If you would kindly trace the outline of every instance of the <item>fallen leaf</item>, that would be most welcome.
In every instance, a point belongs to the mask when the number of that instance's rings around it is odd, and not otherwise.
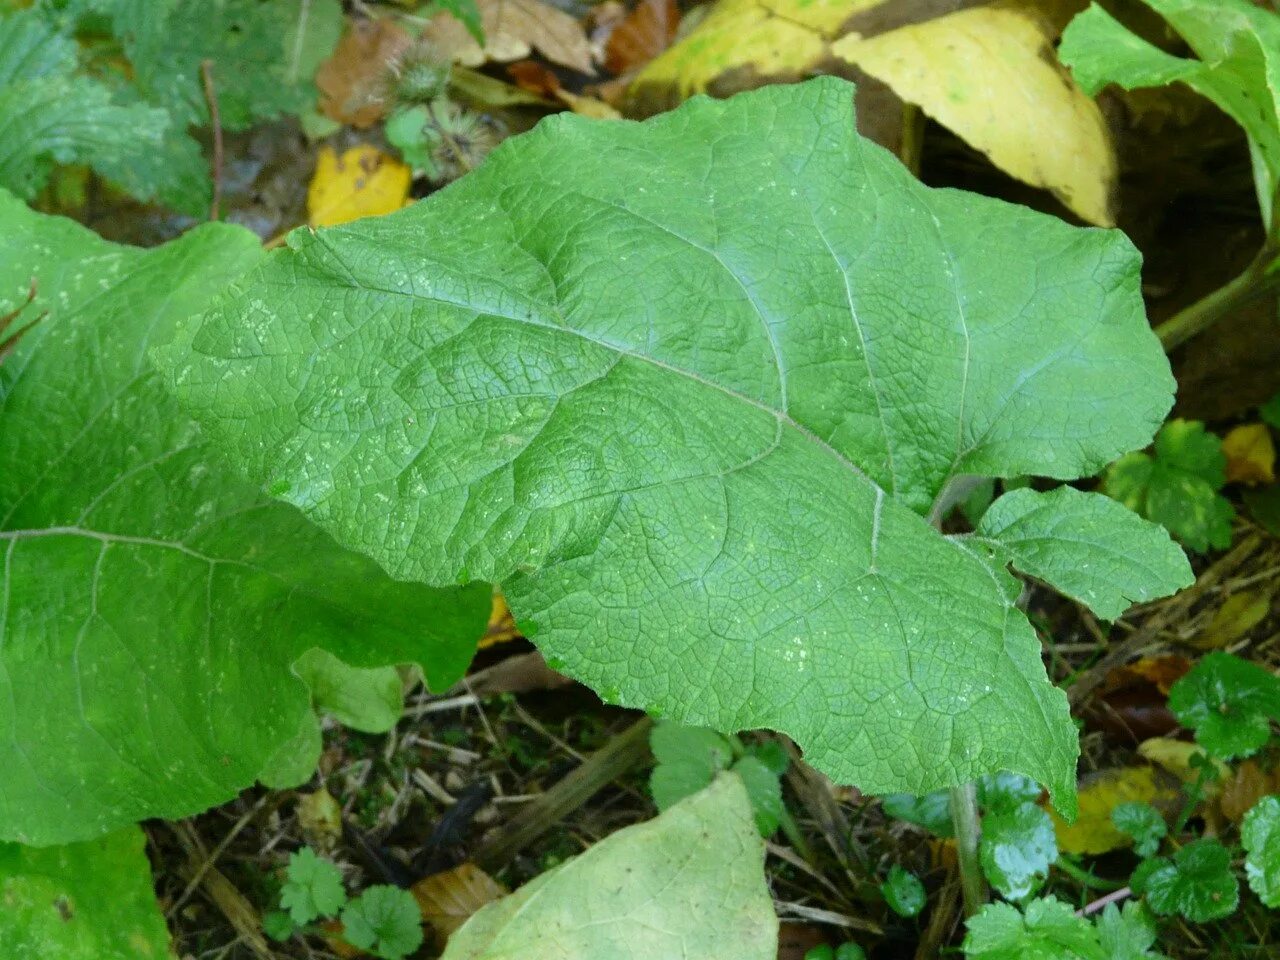
[[[501,643],[508,642],[516,638],[520,635],[505,599],[500,590],[495,588],[493,592],[492,606],[487,628],[485,634],[478,643],[478,648],[483,649]]]
[[[639,0],[634,8],[610,33],[604,49],[604,66],[614,74],[624,74],[646,65],[672,44],[680,21],[680,12],[676,0]]]
[[[554,71],[535,61],[526,60],[507,65],[506,69],[520,87],[527,91],[556,99],[574,112],[598,119],[618,119],[622,116],[615,108],[597,98],[573,93],[564,89]]]
[[[1189,641],[1192,646],[1202,650],[1222,649],[1238,641],[1265,619],[1271,609],[1271,590],[1267,589],[1241,590],[1229,596],[1217,611],[1204,631]]]
[[[695,28],[642,69],[628,89],[626,101],[636,113],[654,113],[697,93],[707,92],[715,81],[732,73],[735,90],[759,85],[770,79],[799,79],[828,54],[830,42],[838,35],[841,27],[854,13],[879,5],[885,0],[719,0]]]
[[[486,42],[482,49],[459,19],[446,12],[437,13],[422,31],[422,38],[432,43],[446,56],[466,66],[477,67],[489,61],[508,62],[527,58],[534,48],[551,61],[586,74],[594,75],[589,44],[581,25],[573,17],[539,0],[477,0]]]
[[[300,829],[307,844],[323,853],[332,852],[341,836],[342,830],[342,814],[341,807],[330,793],[323,787],[319,790],[308,793],[301,793],[298,798],[296,813]]]
[[[388,65],[405,51],[412,43],[412,37],[390,19],[352,20],[331,56],[320,65],[315,76],[315,83],[320,93],[319,108],[327,116],[336,121],[362,129],[370,126],[386,115],[389,104],[382,94]]]
[[[1119,689],[1130,686],[1135,682],[1143,682],[1151,684],[1162,694],[1167,696],[1171,687],[1191,669],[1193,663],[1185,657],[1178,655],[1163,655],[1156,657],[1144,657],[1132,663],[1113,669],[1109,674],[1103,686],[1104,691]]]
[[[813,948],[829,943],[826,932],[823,928],[813,924],[793,922],[780,923],[777,960],[804,960]]]
[[[446,939],[480,908],[508,893],[507,889],[474,864],[465,862],[455,868],[428,876],[414,884],[411,890],[421,910],[424,921],[435,934],[438,948],[442,949]]]
[[[482,698],[503,694],[550,690],[572,685],[575,681],[551,669],[538,651],[508,657],[491,666],[480,671],[468,678],[468,690],[477,697]]]
[[[1106,122],[1096,102],[1084,93],[1057,60],[1053,46],[1057,31],[1054,20],[1029,3],[1012,0],[954,13],[868,38],[850,35],[833,44],[832,53],[890,86],[898,94],[988,156],[996,166],[1025,183],[1047,189],[1084,221],[1108,227],[1114,224],[1112,201],[1118,169]]]
[[[308,190],[307,205],[310,225],[314,227],[338,225],[365,217],[385,214],[401,208],[406,203],[411,180],[410,168],[372,146],[364,145],[348,149],[339,157],[331,147],[322,147],[317,156],[317,166]]]
[[[453,66],[450,82],[451,92],[458,98],[481,110],[492,110],[513,106],[555,107],[556,102],[552,99],[524,90],[518,86],[465,67]]]
[[[1251,808],[1264,796],[1280,792],[1280,770],[1264,771],[1254,759],[1247,759],[1241,763],[1222,786],[1218,800],[1220,811],[1228,820],[1238,823]]]
[[[1227,459],[1226,472],[1226,482],[1240,482],[1251,486],[1275,481],[1274,470],[1276,455],[1270,429],[1266,423],[1253,423],[1236,426],[1223,438],[1222,449]]]
[[[1117,829],[1111,819],[1111,812],[1119,804],[1129,802],[1147,802],[1162,810],[1172,808],[1179,798],[1179,791],[1173,778],[1150,766],[1100,770],[1081,778],[1079,792],[1079,817],[1069,825],[1050,808],[1060,850],[1070,854],[1100,854],[1131,845],[1133,839]]]
[[[1201,770],[1191,764],[1192,756],[1205,755],[1204,749],[1195,743],[1169,738],[1157,737],[1145,741],[1137,747],[1139,755],[1157,765],[1184,783],[1194,784],[1200,776]],[[1203,794],[1207,800],[1218,795],[1223,780],[1230,772],[1226,764],[1214,758],[1213,763],[1219,774],[1219,778],[1205,785]]]
[[[1179,723],[1167,706],[1167,696],[1172,685],[1191,669],[1191,661],[1180,655],[1145,658],[1113,669],[1109,672],[1092,704],[1086,711],[1085,717],[1092,728],[1101,728],[1116,738],[1132,740],[1135,744],[1149,738],[1167,735],[1178,729]]]

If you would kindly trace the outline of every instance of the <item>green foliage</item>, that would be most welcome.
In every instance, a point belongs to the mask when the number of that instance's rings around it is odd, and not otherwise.
[[[1053,898],[1030,900],[1024,912],[1007,903],[990,903],[967,921],[967,931],[962,947],[968,960],[1103,960],[1096,931],[1087,919],[1077,917],[1070,906]]]
[[[1141,802],[1125,802],[1117,805],[1112,809],[1110,817],[1112,822],[1119,831],[1133,838],[1135,853],[1144,858],[1152,856],[1158,851],[1161,841],[1167,834],[1167,825],[1162,814],[1149,803]]]
[[[1259,414],[1264,422],[1277,429],[1280,430],[1280,394],[1278,394],[1259,407]]]
[[[380,885],[368,888],[359,896],[351,900],[342,910],[343,937],[350,944],[385,960],[397,960],[413,952],[422,944],[424,937],[421,912],[416,900],[409,891],[391,885]]]
[[[287,911],[279,910],[273,910],[264,913],[262,920],[263,931],[272,939],[278,942],[283,942],[293,936],[298,930],[298,926]]]
[[[826,943],[812,948],[805,953],[804,960],[866,960],[866,955],[860,946],[852,942],[846,942],[835,949]]]
[[[706,788],[721,771],[730,770],[738,774],[745,785],[759,830],[765,838],[776,832],[785,811],[781,791],[780,778],[787,766],[784,753],[780,767],[773,750],[760,751],[759,757],[751,748],[744,749],[712,730],[686,726],[670,721],[659,721],[653,728],[650,738],[651,749],[657,762],[650,778],[650,789],[659,811],[664,811],[678,802]]]
[[[918,825],[939,837],[951,837],[954,832],[948,791],[937,791],[932,793],[919,796],[911,794],[891,794],[882,798],[882,808],[888,816]]]
[[[1058,859],[1058,850],[1053,823],[1047,812],[1034,803],[1025,802],[1013,807],[999,807],[983,816],[979,856],[983,871],[991,885],[1003,896],[1012,900],[1023,900],[1035,893],[1047,878],[1050,866]]]
[[[280,904],[287,911],[293,923],[299,926],[307,924],[319,918],[337,916],[347,899],[340,870],[330,861],[320,857],[309,847],[305,847],[290,856],[287,872],[287,881],[280,891]]]
[[[396,214],[315,233],[301,232],[159,357],[180,399],[249,475],[397,577],[441,584],[480,579],[501,583],[517,619],[554,664],[615,701],[724,731],[761,726],[790,732],[816,767],[872,792],[924,792],[1006,768],[1047,783],[1064,811],[1073,811],[1077,740],[1064,695],[1049,682],[1013,576],[925,521],[956,475],[1081,477],[1147,440],[1168,409],[1173,382],[1142,313],[1137,255],[1124,238],[968,194],[924,188],[894,158],[855,134],[848,83],[825,78],[714,101],[700,98],[642,124],[606,124],[562,114],[505,143],[471,177]],[[1093,561],[1123,582],[1128,566],[1099,551]]]
[[[145,359],[147,347],[166,340],[178,318],[194,312],[262,255],[257,238],[239,228],[209,224],[164,247],[146,250],[109,244],[68,220],[40,215],[0,192],[0,316],[23,303],[33,277],[38,295],[21,316],[42,317],[0,367],[0,592],[7,600],[0,628],[0,837],[44,845],[88,838],[147,817],[182,817],[226,801],[257,780],[288,786],[309,777],[321,746],[309,691],[292,666],[308,649],[319,648],[356,667],[421,662],[432,685],[448,685],[463,673],[487,619],[491,596],[484,586],[439,591],[393,580],[366,559],[342,549],[295,510],[270,500],[228,470],[160,385]]]
[[[453,180],[478,166],[495,144],[490,127],[480,115],[441,96],[430,103],[396,110],[387,120],[385,130],[388,141],[401,152],[404,162],[414,169],[415,173],[437,183]]]
[[[890,869],[885,881],[881,885],[881,890],[889,907],[896,913],[904,917],[914,917],[922,911],[926,902],[926,894],[922,883],[914,874],[895,864]]]
[[[145,851],[145,838],[141,830],[132,826],[91,841],[41,849],[0,842],[0,953],[8,960],[132,960],[169,957],[169,935],[152,890],[151,870]]]
[[[1103,481],[1103,491],[1140,515],[1163,526],[1191,549],[1201,552],[1230,545],[1233,508],[1218,492],[1225,483],[1225,459],[1219,438],[1207,432],[1200,422],[1174,419],[1161,428],[1155,440],[1153,455],[1137,452],[1124,456],[1109,467]]]
[[[1249,139],[1258,195],[1265,225],[1273,222],[1272,204],[1280,184],[1280,16],[1248,0],[1143,0],[1185,39],[1198,59],[1185,59],[1168,54],[1129,31],[1096,3],[1071,23],[1063,35],[1059,54],[1084,89],[1091,93],[1112,82],[1129,89],[1181,82],[1212,101],[1241,125]]]
[[[1201,839],[1192,842],[1178,850],[1171,859],[1160,857],[1143,862],[1133,874],[1131,885],[1135,892],[1143,894],[1148,905],[1155,913],[1166,916],[1178,914],[1193,922],[1203,922],[1229,916],[1236,908],[1239,898],[1238,881],[1230,869],[1231,854],[1221,843],[1211,839]]]
[[[1156,941],[1157,931],[1149,912],[1141,902],[1128,901],[1121,912],[1114,904],[1109,904],[1097,918],[1096,927],[1104,960],[1167,960],[1164,955],[1152,949]]]
[[[776,960],[778,926],[764,873],[764,846],[754,824],[750,803],[739,777],[723,773],[706,789],[676,804],[653,820],[618,831],[580,855],[537,877],[512,895],[484,907],[450,938],[442,960],[496,960],[517,956],[525,960],[665,960],[681,956],[703,960]]]
[[[1265,745],[1271,735],[1271,721],[1280,720],[1280,678],[1259,666],[1229,654],[1215,651],[1206,655],[1170,689],[1168,705],[1181,724],[1195,731],[1196,741],[1212,756],[1225,760],[1249,756]]]
[[[1241,825],[1241,841],[1246,852],[1245,869],[1247,881],[1262,902],[1271,908],[1280,907],[1280,797],[1268,796],[1263,798],[1248,811]]]
[[[1010,492],[991,505],[977,526],[976,535],[998,562],[1007,563],[1050,584],[1064,594],[1084,603],[1106,620],[1114,620],[1132,604],[1166,595],[1171,583],[1187,585],[1194,579],[1185,555],[1172,544],[1164,531],[1139,519],[1134,513],[1108,497],[1079,491],[1065,486],[1046,493],[1025,489]],[[1109,558],[1106,564],[1098,564],[1099,554]]]

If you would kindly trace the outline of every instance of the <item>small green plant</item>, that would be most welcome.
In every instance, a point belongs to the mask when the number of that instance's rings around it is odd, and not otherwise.
[[[389,885],[371,886],[355,898],[348,898],[339,868],[331,861],[319,856],[308,846],[290,856],[286,880],[279,894],[280,910],[269,913],[263,918],[264,929],[273,939],[284,940],[307,929],[316,920],[341,916],[343,940],[384,960],[399,960],[416,950],[423,943],[422,917],[415,898],[408,891]]]
[[[922,883],[916,875],[895,864],[891,867],[885,880],[881,885],[881,891],[889,907],[900,916],[909,918],[918,915],[924,908],[926,901],[926,894]]]

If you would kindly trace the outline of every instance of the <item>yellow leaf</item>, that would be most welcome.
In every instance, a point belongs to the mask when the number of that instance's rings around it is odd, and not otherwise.
[[[1054,50],[1055,23],[1033,7],[1015,1],[969,9],[865,39],[853,34],[834,43],[832,53],[889,85],[898,94],[987,155],[998,168],[1029,184],[1049,190],[1082,219],[1105,227],[1114,224],[1111,200],[1117,177],[1117,163],[1105,121],[1096,102],[1084,94],[1057,60]]]
[[[414,884],[411,892],[418,902],[423,919],[436,935],[437,942],[441,945],[480,908],[509,892],[485,872],[469,862],[464,862],[455,868],[426,877]]]
[[[1191,758],[1197,754],[1204,754],[1204,749],[1193,743],[1167,738],[1160,737],[1148,739],[1139,745],[1138,752],[1144,758],[1156,764],[1185,783],[1195,783],[1201,772],[1200,768],[1191,766]],[[1218,760],[1212,760],[1219,773],[1219,779],[1205,785],[1204,790],[1205,799],[1210,799],[1218,793],[1221,781],[1230,774],[1226,764]]]
[[[1191,645],[1204,650],[1224,648],[1237,641],[1266,618],[1271,608],[1271,590],[1242,590],[1230,596],[1215,613],[1207,628],[1197,637],[1191,639]]]
[[[507,62],[525,59],[535,48],[551,61],[586,74],[594,74],[589,43],[582,27],[574,17],[539,0],[477,0],[485,38],[485,47],[481,48],[459,19],[448,13],[438,13],[424,28],[421,36],[448,57],[468,67],[477,67],[489,61]]]
[[[1065,823],[1051,808],[1049,812],[1053,820],[1060,850],[1072,854],[1100,854],[1130,845],[1133,839],[1115,828],[1111,820],[1111,812],[1117,805],[1127,802],[1148,802],[1160,808],[1175,804],[1179,794],[1164,775],[1150,767],[1104,769],[1082,778],[1079,791],[1079,815],[1074,824]]]
[[[628,88],[628,99],[666,106],[707,90],[716,79],[731,72],[741,75],[740,87],[756,86],[762,78],[797,79],[828,55],[829,44],[852,14],[877,6],[885,0],[719,0],[701,22],[686,36],[646,65]]]
[[[339,157],[332,148],[325,146],[318,153],[316,170],[309,186],[307,202],[310,225],[318,227],[337,225],[365,217],[386,214],[401,208],[407,201],[411,178],[410,168],[372,146],[351,147]]]
[[[1222,448],[1227,460],[1226,477],[1227,482],[1239,482],[1251,485],[1275,482],[1274,470],[1276,454],[1269,426],[1263,423],[1253,423],[1234,427],[1223,439]]]
[[[501,590],[495,588],[493,592],[491,612],[486,632],[477,645],[479,649],[484,649],[500,643],[508,642],[516,638],[520,635]]]

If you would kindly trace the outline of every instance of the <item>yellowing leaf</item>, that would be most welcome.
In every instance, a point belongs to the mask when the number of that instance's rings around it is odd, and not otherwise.
[[[485,635],[478,643],[478,648],[483,649],[501,643],[511,641],[520,635],[504,596],[496,587],[493,593],[492,607]]]
[[[1139,745],[1138,752],[1144,758],[1156,764],[1185,783],[1195,783],[1201,773],[1200,768],[1191,766],[1191,758],[1197,754],[1204,754],[1203,748],[1194,743],[1167,738],[1160,737],[1147,740]],[[1204,785],[1204,795],[1207,800],[1216,796],[1223,778],[1229,776],[1229,769],[1225,763],[1216,759],[1212,761],[1219,774],[1219,779]]]
[[[1098,225],[1113,225],[1111,198],[1117,175],[1117,164],[1105,121],[1097,104],[1080,89],[1057,60],[1052,44],[1057,31],[1051,19],[1023,3],[1007,2],[965,10],[867,39],[852,35],[835,42],[831,52],[889,85],[895,92],[987,155],[996,166],[1026,183],[1049,190],[1082,219]]]
[[[839,28],[855,13],[877,6],[884,0],[720,0],[690,33],[645,66],[628,89],[628,100],[667,106],[708,89],[715,80],[731,72],[743,75],[738,88],[758,85],[757,78],[798,79],[828,54],[830,41],[839,35]]]
[[[309,187],[307,200],[309,223],[313,226],[333,226],[366,217],[390,213],[404,206],[407,200],[411,177],[410,168],[372,146],[351,147],[339,157],[331,147],[322,147],[318,154],[316,170]]]
[[[1216,612],[1208,627],[1197,637],[1191,639],[1191,644],[1200,649],[1220,649],[1231,645],[1260,623],[1269,614],[1271,603],[1271,592],[1267,590],[1244,590],[1231,595]]]
[[[1226,482],[1239,482],[1251,485],[1275,482],[1274,469],[1276,454],[1269,426],[1263,423],[1242,424],[1232,429],[1222,440],[1222,449],[1227,459]]]
[[[424,28],[422,35],[448,57],[468,67],[477,67],[489,61],[508,62],[527,58],[535,48],[551,61],[586,74],[594,74],[589,43],[582,27],[573,17],[539,0],[477,0],[486,44],[482,49],[460,20],[448,13],[438,13]]]
[[[469,862],[464,862],[455,868],[429,876],[415,883],[411,891],[418,903],[424,920],[436,935],[437,942],[442,946],[449,937],[483,906],[507,894],[507,889],[482,870]]]
[[[1050,814],[1053,820],[1060,850],[1070,854],[1101,854],[1132,844],[1132,838],[1118,830],[1111,821],[1111,812],[1119,804],[1129,802],[1146,802],[1161,807],[1175,803],[1179,794],[1163,775],[1151,767],[1103,769],[1081,779],[1079,794],[1079,816],[1073,824],[1068,824],[1051,809]]]

